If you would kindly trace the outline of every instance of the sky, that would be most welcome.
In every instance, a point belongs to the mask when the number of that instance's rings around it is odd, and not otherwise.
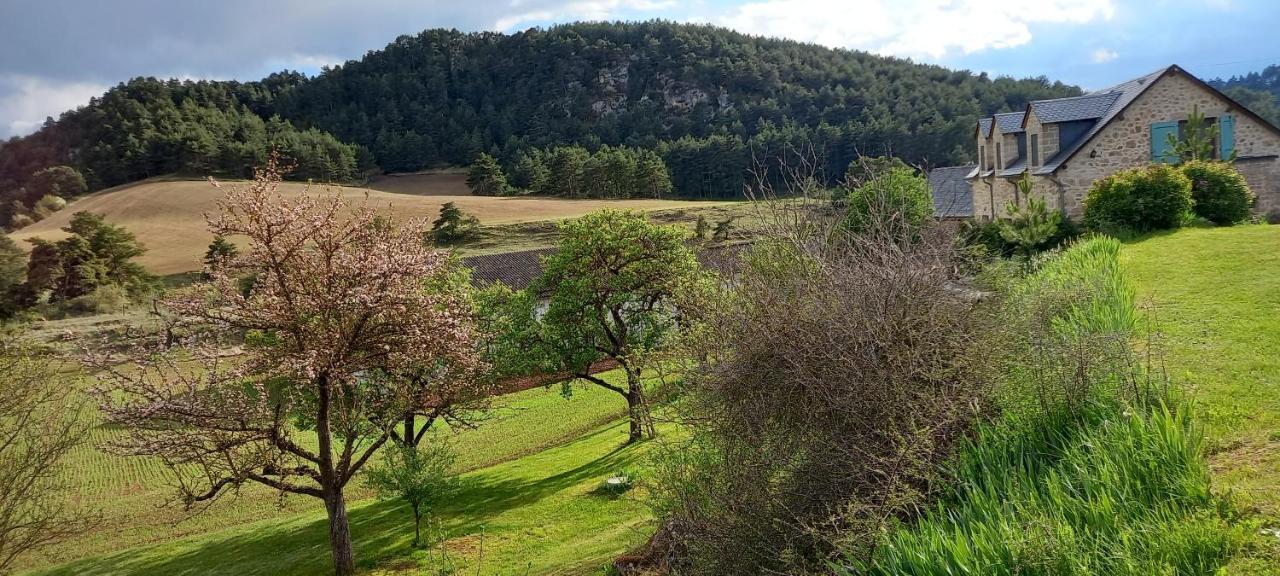
[[[714,24],[749,33],[866,51],[994,75],[1041,76],[1096,90],[1174,63],[1203,78],[1228,77],[1280,63],[1280,3],[1275,0],[415,0],[0,0],[0,138],[30,133],[47,117],[84,104],[117,83],[135,76],[253,80],[285,68],[315,74],[325,65],[339,64],[385,46],[397,36],[435,27],[507,32],[580,20],[642,20],[655,18]]]

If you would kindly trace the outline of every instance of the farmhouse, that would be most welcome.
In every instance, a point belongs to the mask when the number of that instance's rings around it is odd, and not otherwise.
[[[1007,204],[1022,205],[1025,201],[1016,184],[1025,174],[1031,178],[1033,194],[1072,217],[1081,217],[1084,196],[1092,183],[1119,170],[1157,162],[1178,162],[1168,144],[1169,136],[1179,134],[1192,110],[1198,110],[1209,124],[1217,125],[1219,136],[1213,144],[1216,158],[1235,158],[1235,164],[1258,197],[1255,208],[1261,212],[1280,210],[1280,129],[1181,68],[1173,65],[1103,90],[1080,96],[1030,102],[1023,111],[1003,113],[979,120],[975,128],[977,165],[964,176],[972,191],[971,215],[980,219],[1004,216]],[[954,185],[953,173],[935,180]],[[935,200],[950,197],[935,188]]]

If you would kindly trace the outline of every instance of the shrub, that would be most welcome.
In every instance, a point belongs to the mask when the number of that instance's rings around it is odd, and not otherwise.
[[[1059,234],[1064,219],[1061,213],[1055,210],[1048,210],[1046,201],[1029,196],[1026,206],[1022,207],[1010,204],[1007,210],[1008,218],[999,222],[999,230],[1002,238],[1018,252],[1025,255],[1031,255],[1052,247]]]
[[[830,234],[847,221],[825,222],[819,215],[756,242],[742,263],[728,292],[687,317],[699,327],[691,332],[688,357],[707,361],[685,372],[687,385],[676,407],[693,436],[669,451],[658,468],[655,495],[666,520],[656,541],[665,541],[668,533],[679,541],[680,574],[815,573],[823,570],[842,548],[869,550],[891,521],[925,505],[939,485],[939,467],[970,427],[984,382],[967,359],[986,317],[969,301],[956,297],[949,264],[957,259],[955,237],[943,226],[926,224],[914,230],[913,242],[900,242],[884,229],[901,231],[903,213],[883,214],[872,210],[861,234]],[[910,172],[897,172],[891,190],[915,186]]]
[[[17,230],[33,224],[36,221],[29,215],[20,213],[12,216],[10,220],[9,227],[10,230]]]
[[[63,198],[52,195],[44,195],[32,208],[31,213],[36,220],[42,220],[48,217],[54,213],[66,207],[67,203]]]
[[[1203,161],[1191,161],[1182,165],[1181,169],[1191,182],[1195,214],[1219,225],[1229,225],[1243,221],[1249,217],[1255,196],[1242,175],[1230,163]]]
[[[83,314],[96,314],[118,312],[127,308],[131,302],[128,292],[125,288],[115,284],[108,284],[99,286],[89,293],[68,300],[65,305],[65,309],[69,312]]]
[[[932,219],[934,212],[933,201],[927,180],[906,168],[890,168],[850,191],[845,219],[846,228],[853,233],[862,233],[874,228],[894,236],[901,237],[920,227]]]
[[[1097,231],[1130,230],[1136,232],[1144,232],[1178,227],[1184,216],[1192,207],[1191,181],[1176,168],[1162,164],[1154,164],[1146,167],[1123,170],[1095,182],[1090,188],[1084,201],[1084,218],[1086,226]]]

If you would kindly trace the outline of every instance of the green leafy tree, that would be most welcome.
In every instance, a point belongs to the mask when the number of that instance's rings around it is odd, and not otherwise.
[[[622,395],[628,403],[630,442],[655,433],[641,375],[641,365],[647,354],[666,346],[677,330],[677,295],[704,280],[704,274],[687,242],[688,232],[678,227],[653,225],[641,214],[604,209],[561,225],[562,238],[556,251],[544,259],[544,272],[534,287],[550,295],[543,320],[543,339],[553,368]],[[591,364],[605,358],[615,360],[625,373],[625,382],[617,385],[590,373]]]
[[[31,214],[35,220],[42,220],[61,210],[66,207],[67,202],[61,197],[52,194],[43,196],[31,209]]]
[[[446,202],[441,207],[439,216],[433,223],[431,232],[436,244],[447,244],[474,239],[479,233],[479,221],[475,216],[466,214],[452,202]]]
[[[231,260],[240,254],[238,248],[224,236],[216,234],[207,249],[203,260],[206,275],[219,271]]]
[[[644,150],[638,152],[638,158],[635,170],[635,181],[637,188],[635,196],[650,198],[662,198],[671,195],[673,191],[673,187],[668,169],[661,157],[652,151]]]
[[[19,308],[24,298],[20,289],[24,282],[27,269],[27,256],[15,242],[8,235],[0,235],[0,318],[10,318]]]
[[[844,181],[846,188],[855,188],[864,184],[876,177],[895,169],[910,169],[910,166],[900,159],[892,156],[859,156],[849,163],[844,175]]]
[[[569,198],[585,196],[586,192],[585,173],[587,165],[590,160],[590,155],[585,149],[575,146],[567,146],[554,149],[549,155],[549,180],[545,190],[550,194]]]
[[[473,194],[484,196],[500,196],[507,195],[510,189],[504,174],[497,161],[489,155],[482,152],[471,165],[468,171],[466,182]]]
[[[91,293],[101,287],[113,285],[136,297],[151,289],[154,279],[133,259],[145,253],[145,249],[132,233],[119,226],[109,224],[98,214],[82,211],[73,215],[69,225],[61,229],[70,236],[56,242],[32,238],[33,248],[27,271],[27,285],[23,291],[27,296],[28,303],[33,303],[48,292],[50,302],[62,302]]]
[[[890,168],[886,172],[872,177],[864,183],[850,190],[847,200],[847,210],[845,218],[846,229],[855,233],[869,232],[871,227],[884,228],[880,231],[904,238],[933,218],[934,208],[932,197],[927,180],[907,168]]]
[[[379,499],[398,500],[410,506],[414,521],[414,548],[422,544],[421,528],[424,517],[429,517],[433,508],[450,498],[458,490],[459,480],[453,469],[456,457],[448,445],[442,441],[434,441],[421,445],[408,446],[398,443],[383,453],[383,461],[380,465],[370,468],[365,476],[365,483],[377,492]]]
[[[65,199],[73,198],[83,194],[89,189],[82,174],[74,168],[60,165],[46,168],[36,172],[32,175],[31,182],[28,187],[31,195],[35,200],[48,195],[56,196]]]
[[[530,153],[522,153],[517,160],[513,175],[512,184],[517,188],[529,194],[540,194],[544,192],[550,177],[550,172],[540,152],[535,149]]]

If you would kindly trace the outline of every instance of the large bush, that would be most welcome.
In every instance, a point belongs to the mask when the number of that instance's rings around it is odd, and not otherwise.
[[[1084,221],[1089,228],[1102,231],[1124,230],[1138,232],[1176,228],[1192,207],[1191,182],[1181,171],[1174,167],[1162,164],[1154,164],[1146,167],[1123,170],[1095,182],[1090,188],[1084,201]]]
[[[1245,220],[1249,215],[1255,199],[1255,195],[1242,175],[1230,163],[1203,161],[1192,161],[1182,165],[1181,169],[1191,183],[1195,214],[1219,225],[1229,225]]]
[[[858,234],[874,228],[895,235],[900,235],[909,230],[917,228],[933,218],[934,206],[927,180],[908,168],[894,167],[875,175],[849,192],[845,222],[847,229]]]
[[[967,360],[971,351],[985,348],[977,342],[985,316],[971,302],[956,296],[951,271],[957,256],[955,237],[941,226],[924,224],[907,243],[881,230],[901,228],[901,215],[872,210],[860,234],[828,234],[845,223],[813,218],[755,243],[723,299],[711,299],[686,316],[696,322],[688,356],[701,362],[686,373],[688,386],[678,406],[693,434],[662,459],[655,493],[667,523],[645,553],[679,560],[677,568],[683,574],[769,574],[822,572],[842,548],[869,551],[886,526],[926,505],[939,484],[940,465],[967,431],[982,402],[984,379]],[[914,175],[896,170],[886,190],[912,190]],[[674,552],[655,549],[669,537],[678,543]]]

